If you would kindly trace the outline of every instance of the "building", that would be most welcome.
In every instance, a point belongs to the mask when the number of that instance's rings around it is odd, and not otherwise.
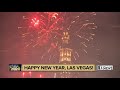
[[[62,42],[62,46],[59,51],[60,53],[59,64],[71,64],[71,63],[72,49],[68,48],[69,41],[70,39],[70,34],[69,36],[68,32],[63,32]],[[63,71],[65,72],[58,72],[56,76],[58,78],[70,78],[71,77],[71,73],[66,71],[67,72]]]

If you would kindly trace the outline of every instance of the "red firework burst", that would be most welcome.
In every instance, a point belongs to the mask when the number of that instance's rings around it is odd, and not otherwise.
[[[38,45],[40,45],[40,46],[45,44],[52,40],[53,39],[57,38],[57,37],[61,36],[61,35],[60,31],[62,30],[62,26],[61,25],[63,21],[63,18],[61,17],[61,13],[51,12],[43,12],[39,13],[35,13],[34,15],[34,12],[32,16],[32,14],[28,17],[30,18],[28,18],[24,16],[23,18],[27,21],[28,21],[27,25],[28,23],[28,27],[23,27],[26,28],[27,28],[27,30],[23,35],[22,37],[27,38],[26,42],[29,42],[26,44],[26,48],[27,47],[31,45],[34,47]],[[32,23],[29,24],[29,22],[30,22]],[[53,47],[53,44],[52,45]]]

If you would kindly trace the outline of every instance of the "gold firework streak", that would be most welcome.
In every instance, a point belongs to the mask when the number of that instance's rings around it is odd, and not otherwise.
[[[74,52],[77,54],[78,58],[79,56],[79,55],[77,51]]]
[[[83,50],[87,55],[87,52],[84,48]]]

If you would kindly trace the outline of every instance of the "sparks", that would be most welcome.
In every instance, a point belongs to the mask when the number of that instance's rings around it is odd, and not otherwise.
[[[42,76],[40,73],[39,77],[41,78]]]
[[[86,47],[88,46],[84,43],[86,42],[81,42],[81,44],[82,44]]]
[[[97,62],[102,64],[103,63],[98,60],[96,60]]]
[[[87,52],[84,48],[83,50],[87,55]]]
[[[24,79],[25,74],[23,71],[22,76]]]
[[[73,12],[75,13],[69,12],[37,12],[35,13],[27,16],[23,16],[23,19],[25,23],[26,24],[22,25],[26,27],[18,27],[18,29],[23,29],[19,31],[22,32],[22,38],[23,38],[25,42],[25,46],[26,48],[30,47],[34,47],[34,49],[39,48],[42,50],[42,48],[45,52],[45,53],[40,55],[41,60],[45,60],[43,59],[47,56],[48,57],[47,59],[48,61],[52,61],[52,59],[58,56],[58,50],[63,47],[62,46],[61,41],[62,35],[64,31],[68,31],[70,35],[70,37],[72,37],[72,39],[70,39],[70,42],[73,44],[77,39],[77,42],[80,44],[75,46],[74,45],[72,45],[70,45],[75,47],[71,47],[72,50],[74,48],[73,52],[73,56],[74,60],[77,60],[78,56],[79,58],[80,53],[89,53],[87,50],[88,47],[92,45],[89,45],[90,41],[94,40],[95,32],[94,30],[98,27],[95,24],[93,19],[96,14],[95,12]],[[42,77],[40,73],[40,76],[38,75],[40,78]],[[78,53],[78,50],[82,50],[80,51]],[[29,72],[30,76],[32,75]],[[98,60],[97,62],[99,62]]]
[[[35,27],[39,25],[39,19],[38,21],[35,17],[34,20],[33,18],[31,22]]]
[[[75,54],[74,56],[73,54],[74,60],[76,60]]]
[[[77,51],[74,52],[77,54],[78,58],[79,56],[79,55]]]

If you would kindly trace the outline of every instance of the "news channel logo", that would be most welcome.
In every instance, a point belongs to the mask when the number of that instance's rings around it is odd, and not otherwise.
[[[113,70],[113,65],[97,65],[96,68],[96,70]]]
[[[9,71],[21,71],[21,64],[9,64]]]

